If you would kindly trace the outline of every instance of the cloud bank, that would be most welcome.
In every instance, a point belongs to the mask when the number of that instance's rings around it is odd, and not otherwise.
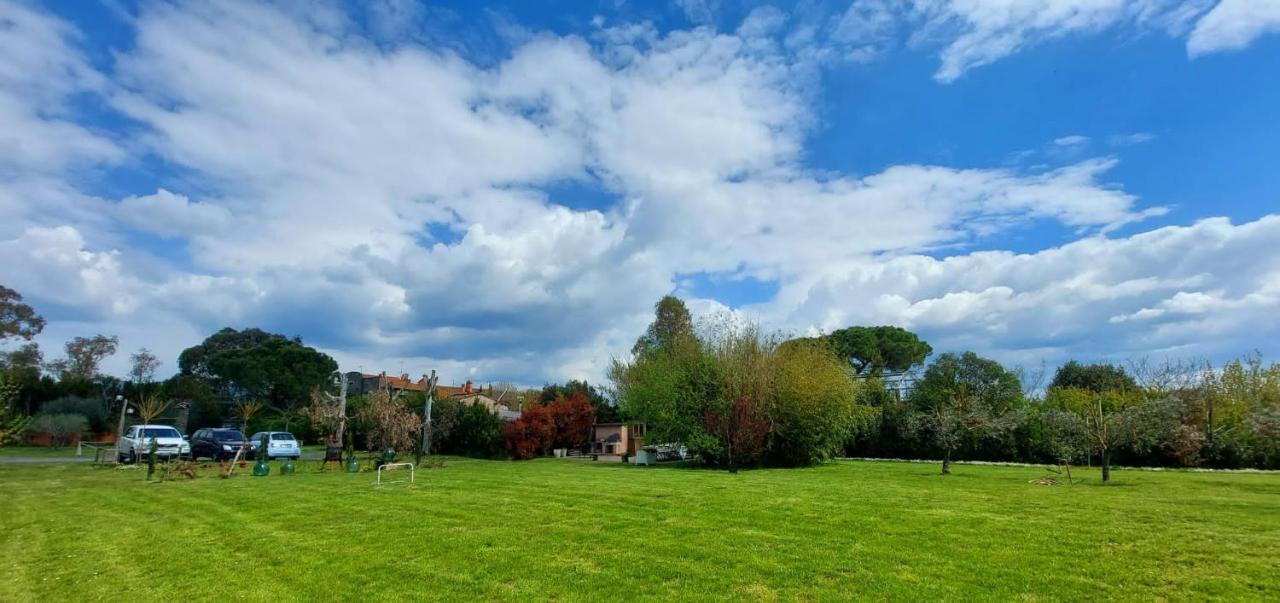
[[[147,4],[135,18],[136,42],[96,68],[77,49],[75,28],[24,4],[3,3],[5,57],[0,80],[0,213],[0,281],[33,299],[51,320],[45,348],[92,330],[121,334],[123,350],[147,345],[168,358],[221,326],[258,326],[303,337],[353,368],[433,367],[452,379],[598,379],[611,356],[625,353],[649,319],[653,301],[680,286],[681,274],[753,279],[778,284],[772,300],[742,308],[772,327],[803,333],[861,323],[893,323],[920,330],[940,349],[972,348],[1015,361],[1153,353],[1206,354],[1242,351],[1277,329],[1264,318],[1278,309],[1280,224],[1274,216],[1238,225],[1219,219],[1122,236],[1113,234],[1166,209],[1143,202],[1107,177],[1119,160],[1108,155],[1032,169],[897,165],[869,175],[820,172],[805,167],[805,140],[818,122],[807,62],[756,13],[733,33],[704,28],[662,33],[645,24],[599,27],[582,36],[533,34],[496,65],[481,66],[452,51],[412,43],[388,48],[359,35],[339,16],[320,21],[254,3]],[[942,81],[1048,36],[1106,26],[1118,19],[1156,19],[1120,3],[1094,2],[1089,10],[1019,8],[994,15],[975,2],[917,6],[932,28],[959,22],[962,33],[943,53]],[[963,250],[998,233],[1047,221],[1078,233],[1077,242],[1024,254]],[[132,169],[150,162],[168,166],[163,185],[112,198],[83,183],[82,171]],[[128,124],[113,132],[93,127],[68,108],[86,98]],[[576,187],[608,201],[591,208],[562,197]],[[715,309],[720,299],[693,299],[696,308]]]

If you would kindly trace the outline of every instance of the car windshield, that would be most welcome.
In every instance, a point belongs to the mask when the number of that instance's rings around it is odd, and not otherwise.
[[[180,438],[181,436],[177,430],[172,428],[154,427],[152,428],[144,428],[141,435],[144,437],[167,438]]]
[[[245,438],[241,432],[234,430],[227,430],[225,431],[217,431],[213,432],[214,438],[221,441],[243,441]]]
[[[294,435],[287,433],[276,433],[271,435],[271,440],[276,441],[294,441]]]

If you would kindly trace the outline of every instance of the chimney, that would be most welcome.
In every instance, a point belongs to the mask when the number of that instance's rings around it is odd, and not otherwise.
[[[463,392],[467,394],[473,393],[472,392],[473,385],[471,380],[467,380],[464,385]]]

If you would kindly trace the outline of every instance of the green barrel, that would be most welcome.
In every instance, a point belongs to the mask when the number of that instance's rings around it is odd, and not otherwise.
[[[251,473],[255,476],[265,476],[269,475],[270,469],[266,459],[268,455],[268,436],[264,434],[260,440],[260,445],[256,455],[256,462]]]

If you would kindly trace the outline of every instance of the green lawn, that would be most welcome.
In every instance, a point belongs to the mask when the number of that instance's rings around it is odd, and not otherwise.
[[[311,462],[300,475],[146,483],[143,472],[72,465],[0,465],[0,526],[4,571],[0,573],[0,600],[418,600],[558,599],[562,600],[889,599],[1280,599],[1280,475],[1117,471],[1112,486],[1099,485],[1096,472],[1074,487],[1028,484],[1043,472],[1025,467],[956,466],[954,476],[938,476],[936,466],[901,463],[843,462],[809,469],[748,471],[740,474],[677,468],[644,468],[549,459],[521,463],[459,460],[420,473],[417,485],[372,486],[373,474],[315,473]]]
[[[59,447],[37,446],[10,446],[0,447],[0,457],[62,457],[71,458],[76,456],[76,446],[70,446]],[[94,452],[93,449],[86,447],[83,453],[92,460]]]

